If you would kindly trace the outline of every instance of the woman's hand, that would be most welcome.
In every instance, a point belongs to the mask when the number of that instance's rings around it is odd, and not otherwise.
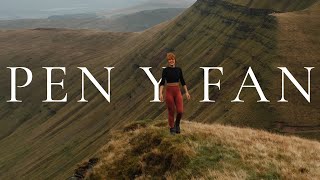
[[[164,99],[163,94],[160,94],[160,100],[162,103]]]
[[[187,92],[186,91],[186,95],[188,102],[191,98],[191,97],[189,93]]]
[[[163,90],[164,86],[162,84],[160,87],[160,100],[162,103],[164,99],[163,96]]]

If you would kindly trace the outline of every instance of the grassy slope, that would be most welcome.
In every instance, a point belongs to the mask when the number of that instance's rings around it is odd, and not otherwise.
[[[320,168],[318,164],[320,157],[319,153],[317,153],[320,149],[320,143],[316,141],[312,141],[290,136],[284,136],[268,133],[264,131],[220,125],[207,125],[199,123],[189,122],[184,121],[182,124],[182,134],[174,136],[170,135],[166,128],[166,120],[152,122],[140,121],[128,125],[119,131],[115,131],[110,141],[94,156],[100,160],[91,173],[87,174],[88,179],[121,179],[146,178],[187,179],[272,179],[315,179],[320,176]]]
[[[8,92],[2,94],[1,103],[1,154],[1,176],[10,179],[23,176],[28,179],[32,177],[55,177],[57,172],[67,171],[79,160],[93,152],[101,145],[102,137],[117,121],[107,121],[103,118],[112,108],[92,86],[90,82],[86,81],[88,88],[86,98],[90,99],[90,103],[86,104],[76,103],[80,98],[81,86],[81,75],[76,67],[86,66],[95,76],[100,73],[104,66],[112,66],[121,54],[120,48],[128,49],[126,44],[135,34],[115,33],[110,33],[95,31],[55,30],[26,30],[1,32],[1,58],[3,67],[20,65],[28,67],[33,71],[34,77],[32,85],[22,91],[18,91],[19,98],[23,99],[23,103],[19,104],[4,103],[9,97],[9,71],[5,68],[1,68],[1,92]],[[69,103],[41,103],[45,98],[46,89],[45,84],[46,74],[41,66],[64,66],[68,69],[65,79],[65,91],[56,89],[55,97],[60,99],[67,91]],[[106,74],[102,74],[104,78],[98,80],[106,86]],[[54,78],[58,81],[63,77],[58,71]],[[105,107],[110,107],[110,110],[105,111]],[[32,44],[29,39],[33,39]],[[23,79],[19,79],[21,84]]]
[[[319,32],[320,24],[318,20],[320,17],[320,4],[316,3],[311,7],[302,11],[276,14],[275,16],[279,23],[277,36],[278,44],[277,61],[272,64],[274,66],[284,66],[288,67],[299,81],[303,87],[307,89],[307,71],[302,67],[315,67],[312,72],[311,98],[312,102],[308,104],[292,84],[286,82],[286,88],[288,91],[286,95],[286,99],[290,99],[291,103],[279,104],[272,104],[274,106],[282,117],[278,119],[291,119],[295,121],[285,121],[290,123],[280,125],[280,131],[291,132],[304,136],[319,137],[315,132],[319,132],[319,128],[320,126],[318,118],[320,114],[317,108],[320,102],[320,94],[316,93],[319,88],[320,79],[316,78],[320,76],[319,64],[319,51],[317,50],[320,46],[320,36]],[[280,95],[280,87],[275,84],[273,89],[279,97]],[[275,76],[278,78],[281,76]]]
[[[162,22],[169,20],[176,16],[185,10],[184,8],[165,8],[163,9],[158,9],[138,12],[126,15],[120,15],[116,18],[94,18],[96,17],[88,18],[72,18],[62,19],[64,18],[56,19],[31,19],[11,20],[7,20],[0,21],[0,29],[20,29],[47,28],[61,28],[84,29],[98,29],[110,31],[115,32],[132,32],[141,31],[151,27]]]
[[[161,72],[161,66],[165,66],[165,53],[169,50],[174,49],[177,55],[179,64],[183,69],[193,100],[185,103],[185,119],[212,123],[216,122],[271,130],[277,130],[277,121],[293,123],[301,119],[296,117],[282,116],[291,111],[280,111],[274,108],[273,104],[260,104],[256,103],[258,96],[254,90],[245,90],[241,96],[247,103],[241,104],[229,103],[235,97],[248,66],[252,66],[264,89],[266,94],[274,102],[280,97],[272,94],[272,88],[280,88],[280,80],[276,87],[271,79],[278,72],[273,64],[280,60],[274,57],[279,57],[277,50],[279,39],[279,26],[277,17],[248,13],[247,8],[217,1],[214,4],[200,1],[173,21],[167,22],[141,33],[110,33],[90,31],[56,30],[26,30],[1,32],[0,54],[3,67],[9,66],[24,65],[30,67],[34,72],[35,78],[31,86],[18,92],[20,98],[24,100],[24,104],[9,104],[4,101],[9,98],[9,71],[4,68],[1,71],[1,93],[1,123],[0,158],[0,172],[0,179],[8,179],[17,176],[29,179],[36,178],[62,178],[71,174],[75,164],[94,153],[105,142],[109,129],[128,120],[135,119],[163,119],[168,118],[164,103],[149,103],[153,95],[153,88],[144,72],[137,66],[152,66],[155,75],[159,80]],[[45,87],[41,87],[45,80],[45,73],[40,66],[67,66],[66,91],[57,91],[54,97],[62,97],[64,93],[68,91],[69,103],[65,104],[45,104],[40,102],[45,98]],[[113,66],[117,67],[112,71],[112,99],[110,105],[91,84],[87,81],[86,96],[90,102],[86,104],[75,103],[79,98],[81,89],[80,82],[81,75],[75,66],[87,66],[99,81],[106,85],[107,72],[103,70],[102,66]],[[213,82],[221,77],[222,83],[221,91],[212,88],[210,92],[211,98],[217,100],[217,103],[207,104],[197,102],[203,98],[203,75],[200,66],[224,66],[224,76],[211,74],[209,79]],[[300,120],[305,124],[317,125],[311,115]],[[314,111],[316,106],[308,106],[308,111]],[[319,133],[315,132],[307,136],[318,137]],[[319,41],[315,39],[316,43],[312,46],[316,48]],[[294,91],[295,96],[302,96]],[[296,10],[303,8],[299,6]]]
[[[182,67],[192,95],[194,100],[185,104],[185,118],[205,122],[215,122],[226,123],[241,126],[248,126],[278,131],[278,121],[300,126],[307,125],[311,128],[318,125],[316,119],[317,113],[302,118],[289,116],[292,111],[299,113],[302,106],[313,112],[317,111],[318,97],[313,89],[313,105],[309,105],[294,88],[286,94],[293,93],[298,99],[299,103],[289,97],[291,101],[286,104],[286,111],[279,111],[275,102],[280,99],[281,73],[276,67],[281,62],[278,46],[288,46],[279,40],[280,32],[278,19],[274,16],[259,15],[260,11],[249,13],[245,7],[237,6],[217,1],[213,3],[198,2],[190,9],[169,24],[166,29],[161,30],[159,34],[155,35],[151,41],[126,57],[131,58],[133,63],[143,66],[151,66],[157,68],[153,71],[159,78],[161,71],[160,66],[165,66],[165,52],[174,49],[178,57],[178,65]],[[251,65],[266,95],[273,103],[255,103],[259,98],[255,90],[251,89],[244,90],[240,97],[247,103],[231,103],[238,91],[247,69]],[[202,66],[224,66],[224,76],[212,73],[210,77],[210,82],[216,82],[220,77],[222,82],[220,91],[211,87],[211,98],[216,100],[216,103],[198,103],[203,97],[203,79]],[[165,118],[167,113],[159,110],[158,104],[138,103],[129,115],[136,119],[151,118]],[[133,79],[143,83],[147,78],[140,70],[136,70]],[[314,43],[310,45],[315,49],[319,48],[317,36],[310,34],[313,38]],[[152,89],[152,84],[141,84],[136,88],[131,89],[138,91],[144,86]],[[303,66],[298,65],[290,68],[292,72],[303,70]],[[143,95],[145,99],[152,99],[152,93]],[[314,131],[312,136],[319,138],[318,131]],[[316,79],[318,71],[315,70],[312,78]],[[141,97],[139,93],[133,93],[133,96]],[[305,61],[300,57],[297,62]],[[125,61],[123,61],[120,67],[124,67]],[[307,19],[313,19],[311,14]],[[317,25],[318,19],[314,19]],[[319,51],[313,51],[315,55]],[[290,63],[284,66],[290,67]],[[296,44],[291,45],[298,48]]]
[[[87,67],[90,71],[105,88],[107,84],[107,74],[103,67],[116,65],[119,60],[123,58],[125,50],[129,52],[151,37],[156,31],[152,29],[146,31],[142,37],[140,33],[112,33],[100,31],[86,30],[41,29],[35,30],[2,31],[0,36],[1,40],[1,57],[3,67],[20,65],[30,68],[33,72],[34,78],[32,84],[23,90],[18,90],[18,98],[24,101],[18,105],[4,102],[10,98],[10,71],[5,68],[1,69],[1,90],[2,94],[1,109],[0,154],[0,179],[7,179],[20,178],[29,179],[58,178],[63,179],[71,173],[76,163],[95,152],[103,143],[110,129],[122,120],[120,108],[124,106],[125,101],[117,101],[117,93],[112,94],[112,103],[108,103],[95,87],[90,82],[86,80],[86,98],[90,103],[77,103],[81,95],[81,72],[75,67]],[[66,67],[68,73],[65,77],[58,73],[54,76],[54,81],[59,81],[64,77],[65,85],[65,90],[58,88],[54,90],[53,97],[60,99],[68,92],[68,103],[41,103],[46,98],[45,89],[46,73],[41,67],[45,66],[59,66]],[[111,87],[121,87],[124,77],[118,67],[112,73]],[[22,78],[17,82],[21,84],[26,80]],[[22,72],[19,77],[25,77]]]
[[[251,8],[265,8],[272,9],[276,11],[295,11],[307,8],[311,5],[317,1],[318,0],[280,0],[282,1],[274,0],[226,0],[226,1],[241,5],[250,7]]]

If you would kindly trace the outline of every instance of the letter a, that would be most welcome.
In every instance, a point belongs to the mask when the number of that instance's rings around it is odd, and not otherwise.
[[[267,100],[261,88],[255,75],[254,74],[254,73],[251,67],[249,67],[248,71],[245,77],[241,87],[236,98],[232,101],[230,102],[244,102],[242,99],[241,101],[239,97],[242,90],[242,88],[247,87],[253,88],[252,87],[256,88],[257,91],[260,97],[260,101],[256,101],[259,102],[269,102],[271,101]],[[248,76],[249,75],[252,80],[254,85],[244,85],[244,83],[245,83]]]

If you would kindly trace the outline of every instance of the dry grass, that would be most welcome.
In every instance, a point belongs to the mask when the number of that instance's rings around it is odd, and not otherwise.
[[[195,179],[303,179],[315,179],[320,176],[320,143],[315,141],[307,140],[292,136],[284,136],[247,128],[241,128],[219,125],[209,125],[198,123],[184,121],[182,124],[183,134],[174,136],[168,134],[164,121],[156,121],[140,127],[131,131],[114,132],[114,138],[101,150],[99,155],[101,160],[88,179],[126,178],[147,179],[155,178],[178,179],[184,178]]]

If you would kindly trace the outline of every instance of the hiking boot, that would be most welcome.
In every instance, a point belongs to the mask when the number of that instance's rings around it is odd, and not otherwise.
[[[178,134],[180,134],[180,126],[175,126],[175,132]]]
[[[175,128],[170,128],[170,133],[173,135],[175,135],[176,131]]]
[[[180,121],[175,121],[175,123],[174,128],[176,133],[179,134],[180,134]]]

